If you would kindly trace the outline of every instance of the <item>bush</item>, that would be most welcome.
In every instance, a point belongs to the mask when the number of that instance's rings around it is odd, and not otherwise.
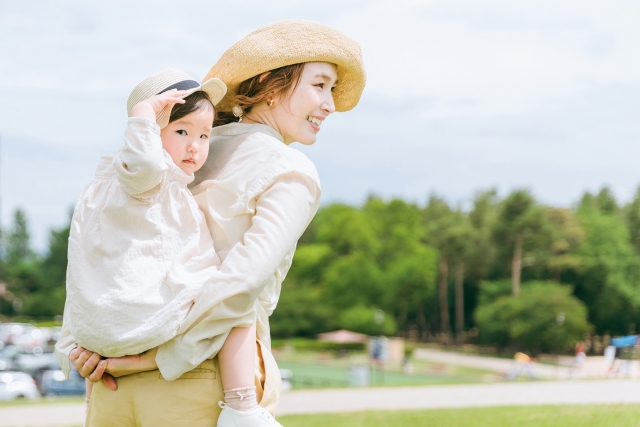
[[[344,311],[340,317],[340,326],[344,329],[369,335],[394,335],[397,330],[396,322],[390,315],[385,315],[381,326],[376,321],[376,316],[377,308],[367,307],[359,305]]]
[[[551,282],[531,282],[522,284],[520,297],[503,296],[492,302],[486,302],[478,307],[475,316],[479,331],[479,338],[483,343],[496,345],[504,349],[527,351],[537,354],[541,352],[560,351],[567,351],[591,329],[587,319],[587,310],[585,305],[572,295],[571,288]],[[559,325],[557,316],[564,312],[564,322]]]
[[[283,288],[278,305],[270,319],[270,328],[272,337],[277,338],[306,337],[314,337],[319,333],[326,332],[337,328],[335,310],[324,302],[319,296],[317,291],[306,287],[297,287],[295,282],[288,280]]]

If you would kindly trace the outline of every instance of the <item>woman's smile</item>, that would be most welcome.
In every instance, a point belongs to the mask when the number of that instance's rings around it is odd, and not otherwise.
[[[317,132],[320,130],[324,118],[320,118],[315,116],[308,116],[306,120],[307,120],[312,128],[313,129]]]

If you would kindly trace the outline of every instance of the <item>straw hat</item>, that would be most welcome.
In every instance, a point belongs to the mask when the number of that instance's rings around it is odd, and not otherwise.
[[[333,93],[336,111],[347,111],[353,108],[358,102],[365,85],[366,77],[360,46],[353,40],[337,30],[311,21],[301,20],[283,20],[261,28],[251,33],[227,50],[204,78],[218,77],[226,83],[228,88],[227,96],[220,102],[220,111],[230,111],[234,106],[229,99],[229,95],[235,95],[241,82],[267,71],[294,64],[309,62],[327,62],[337,65],[338,82]]]
[[[203,91],[207,93],[214,106],[218,104],[225,94],[227,89],[225,84],[218,78],[207,79],[201,84],[188,74],[178,69],[165,69],[157,74],[147,78],[140,83],[134,88],[129,97],[127,103],[127,113],[130,117],[132,108],[138,103],[155,95],[174,89],[186,91],[183,98],[197,91]],[[164,128],[168,124],[173,104],[167,106],[156,115],[156,121],[160,128]]]

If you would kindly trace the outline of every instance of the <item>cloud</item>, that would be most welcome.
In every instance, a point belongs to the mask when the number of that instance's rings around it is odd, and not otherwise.
[[[2,218],[5,224],[15,206],[24,206],[32,219],[37,246],[45,247],[48,227],[65,222],[69,208],[91,176],[100,154],[110,154],[120,145],[126,117],[125,102],[130,90],[144,77],[167,67],[179,67],[202,77],[224,50],[249,32],[276,20],[288,18],[310,19],[338,28],[362,44],[369,79],[360,105],[351,112],[333,115],[326,122],[315,146],[299,148],[317,164],[323,181],[324,200],[362,201],[368,192],[422,201],[432,189],[456,201],[470,197],[475,190],[496,185],[504,191],[517,186],[530,186],[542,200],[561,205],[570,205],[584,189],[610,183],[621,199],[630,197],[639,179],[636,162],[640,155],[639,97],[640,93],[640,27],[636,24],[640,3],[614,0],[605,3],[594,0],[517,2],[502,0],[451,1],[447,0],[389,2],[380,0],[327,1],[322,4],[290,0],[230,2],[182,1],[181,10],[189,11],[189,20],[182,17],[171,0],[90,2],[34,0],[27,6],[19,2],[0,2],[0,136],[2,140]]]

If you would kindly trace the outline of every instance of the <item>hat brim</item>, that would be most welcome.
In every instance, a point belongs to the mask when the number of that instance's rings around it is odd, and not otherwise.
[[[209,78],[200,86],[187,90],[181,98],[183,99],[197,91],[202,91],[207,93],[213,105],[216,106],[224,97],[227,92],[227,87],[223,81],[218,78]],[[168,125],[173,105],[171,104],[164,107],[161,111],[156,114],[156,121],[161,129]]]
[[[360,47],[355,41],[333,28],[310,21],[300,20],[284,20],[256,30],[238,42],[226,51],[208,73],[204,80],[215,77],[225,82],[228,88],[227,95],[220,103],[219,110],[230,112],[234,106],[231,98],[237,93],[240,83],[250,78],[268,71],[294,64],[312,62],[325,62],[337,65],[338,82],[333,92],[335,106],[337,111],[348,111],[357,105],[366,83],[366,75]]]

